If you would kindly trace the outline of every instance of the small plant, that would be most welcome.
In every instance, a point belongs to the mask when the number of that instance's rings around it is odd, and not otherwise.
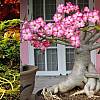
[[[20,82],[19,84],[20,76],[19,72],[20,58],[20,33],[19,26],[20,20],[18,19],[14,19],[12,20],[2,21],[0,24],[0,100],[19,100],[20,96],[19,93],[20,95]]]
[[[7,100],[9,97],[12,98],[12,96],[16,96],[12,99],[17,100],[19,99],[16,99],[20,96],[18,96],[20,91],[19,87],[20,89],[19,81],[20,75],[18,71],[16,70],[12,70],[7,67],[8,66],[0,65],[0,100],[3,99],[3,100]]]
[[[19,21],[20,20],[15,19],[11,20],[5,21],[0,24],[1,28],[1,32],[5,32],[2,34],[1,35],[2,38],[0,40],[0,63],[5,64],[9,66],[15,66],[19,64],[20,60],[19,55],[20,57],[20,49],[19,51],[20,45],[20,40],[19,42],[20,38],[20,33],[19,26],[15,27],[14,26],[17,25],[18,25]],[[11,25],[14,25],[13,27],[12,29]]]

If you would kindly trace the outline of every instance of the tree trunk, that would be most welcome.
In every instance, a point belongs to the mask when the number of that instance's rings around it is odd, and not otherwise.
[[[57,85],[55,85],[51,87],[47,88],[48,90],[55,94],[56,93],[60,92],[61,93],[67,92],[68,91],[76,87],[77,86],[81,87],[83,88],[83,92],[86,93],[87,96],[90,97],[94,96],[94,93],[98,92],[100,89],[100,80],[98,78],[94,78],[90,77],[92,78],[87,78],[85,75],[86,72],[93,73],[95,74],[96,72],[95,67],[91,61],[91,57],[90,52],[89,50],[86,50],[86,46],[85,48],[76,49],[75,52],[75,60],[72,72],[71,73],[68,77],[66,81],[62,82]],[[82,50],[82,52],[77,52],[81,50]]]

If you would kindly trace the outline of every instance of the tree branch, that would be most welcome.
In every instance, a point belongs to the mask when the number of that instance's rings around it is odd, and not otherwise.
[[[90,43],[92,44],[96,42],[100,37],[100,33],[96,33],[95,37],[92,39],[91,39]]]
[[[90,32],[96,27],[92,26],[87,26],[81,29],[82,33],[81,31],[81,37],[80,38],[83,43],[86,44],[95,34],[92,33],[94,32]]]
[[[89,47],[90,52],[92,50],[94,50],[100,48],[100,43],[98,43],[94,44],[94,45]]]
[[[86,36],[86,32],[82,32],[81,30],[80,39],[82,42],[84,40]]]
[[[91,33],[91,35],[89,35],[85,38],[84,42],[86,45],[87,41],[88,43],[89,41],[92,37],[96,35],[96,33]]]
[[[85,73],[85,76],[89,78],[98,78],[100,81],[100,74],[92,73]]]
[[[60,38],[54,38],[54,41],[53,38],[47,37],[44,38],[52,42],[53,41],[55,43],[63,45],[69,45],[71,44],[67,42],[67,41],[59,39]]]

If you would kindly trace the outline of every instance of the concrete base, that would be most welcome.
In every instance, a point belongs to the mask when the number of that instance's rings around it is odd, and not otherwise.
[[[33,94],[38,93],[36,92],[44,88],[45,87],[50,87],[51,86],[59,83],[66,80],[67,76],[52,76],[54,77],[49,76],[45,77],[41,76],[36,76],[35,81],[35,85],[34,89]]]

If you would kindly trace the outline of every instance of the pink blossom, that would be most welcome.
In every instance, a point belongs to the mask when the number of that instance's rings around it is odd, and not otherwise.
[[[38,30],[40,27],[40,23],[38,23],[35,21],[31,21],[30,24],[31,30],[35,32],[38,32]]]
[[[69,22],[72,23],[74,21],[72,16],[69,16],[67,17]]]
[[[43,27],[42,29],[39,29],[37,35],[40,35],[38,36],[43,37],[45,35]]]
[[[78,35],[75,35],[71,36],[70,40],[72,41],[76,41],[79,40],[79,36]]]
[[[75,23],[78,28],[83,27],[85,26],[85,22],[81,19],[77,21],[76,19]]]
[[[79,40],[77,41],[71,41],[71,45],[75,47],[76,48],[80,47],[80,41]]]
[[[38,32],[38,35],[42,37],[44,34],[43,32]]]
[[[78,37],[80,35],[80,31],[78,30],[76,30],[75,33]]]
[[[66,6],[70,7],[71,5],[72,7],[72,3],[70,2],[66,2]]]
[[[59,6],[57,8],[58,13],[64,13],[63,8],[64,10],[64,4],[59,4]]]
[[[28,21],[25,21],[23,24],[21,32],[23,33],[21,34],[26,34],[24,33],[28,34],[26,33],[31,33],[31,29]]]
[[[89,15],[88,14],[90,13],[84,13],[83,16],[83,21],[86,22],[88,21],[88,17]]]
[[[33,44],[35,48],[38,48],[42,50],[42,51],[46,50],[44,49],[50,46],[50,42],[47,40],[44,41],[34,41]]]
[[[70,16],[67,17],[62,20],[62,24],[66,27],[71,26],[72,25],[74,21],[72,17]]]
[[[94,11],[89,13],[89,17],[88,18],[89,22],[96,23],[94,22],[99,22],[100,20],[99,16],[98,11],[94,10]]]
[[[22,29],[22,33],[24,34],[25,33],[31,33],[31,30],[28,28],[24,28],[26,29]]]
[[[22,34],[22,37],[24,40],[31,41],[33,36],[31,33],[26,33],[28,34]]]
[[[62,15],[60,14],[56,14],[53,16],[53,20],[56,22],[57,22],[61,21],[62,17]]]
[[[72,15],[73,20],[75,21],[79,20],[77,21],[82,20],[83,14],[80,12],[76,12],[76,13]]]
[[[38,38],[37,34],[31,34],[33,35],[32,38],[33,40],[37,40]]]
[[[74,35],[70,38],[71,44],[72,46],[76,47],[76,48],[80,46],[80,40],[79,35]]]
[[[68,29],[64,32],[66,33],[64,34],[68,40],[71,36],[75,35],[74,34],[74,31],[72,29]]]
[[[86,12],[90,12],[90,9],[88,7],[84,7],[84,10],[82,11]]]
[[[40,17],[36,19],[36,23],[43,27],[44,27],[45,23],[46,24],[43,19],[44,18]]]
[[[48,23],[48,24],[44,26],[45,31],[47,35],[51,36],[52,34],[53,23]]]
[[[74,11],[79,11],[79,6],[77,4],[74,9],[76,10]]]
[[[76,48],[80,47],[80,41],[78,40],[76,41],[71,41],[71,45]]]
[[[72,15],[73,19],[76,20],[78,16],[77,15],[76,13]]]
[[[82,17],[84,15],[80,12],[77,12],[75,13],[77,17]]]
[[[67,6],[66,6],[63,8],[64,12],[64,13],[69,14],[70,12],[70,8],[69,10]]]
[[[48,47],[50,46],[50,42],[47,40],[42,42],[43,46]]]
[[[67,27],[68,24],[69,26],[70,22],[67,17],[62,20],[62,25],[65,27]]]
[[[58,26],[53,27],[53,35],[59,37],[63,36],[64,32],[65,31],[63,31],[61,26],[57,25]]]
[[[24,21],[22,28],[23,29],[24,28],[28,28],[29,26],[29,22],[28,21]]]
[[[38,41],[34,41],[33,44],[35,48],[39,48],[41,43]]]
[[[78,5],[74,5],[70,2],[69,2],[67,3],[66,4],[66,8],[65,13],[69,14],[70,12],[79,11],[79,9]]]
[[[23,24],[21,32],[22,32],[22,37],[24,40],[31,41],[31,42],[33,45],[33,46],[42,50],[46,50],[44,49],[50,46],[50,41],[45,37],[50,37],[51,39],[55,39],[51,37],[66,39],[72,44],[70,45],[74,46],[76,48],[80,47],[80,35],[81,29],[90,25],[92,23],[95,27],[95,22],[97,25],[100,21],[99,12],[96,10],[94,10],[90,11],[88,7],[86,7],[82,10],[84,11],[79,10],[79,6],[78,5],[74,5],[70,2],[66,3],[66,5],[62,4],[61,4],[57,7],[57,11],[55,15],[54,13],[53,19],[54,23],[48,23],[44,22],[44,20],[40,17],[34,20],[29,21],[25,21]],[[89,30],[92,32],[96,32],[94,29],[93,31]],[[67,16],[66,18],[64,15],[65,13]]]

